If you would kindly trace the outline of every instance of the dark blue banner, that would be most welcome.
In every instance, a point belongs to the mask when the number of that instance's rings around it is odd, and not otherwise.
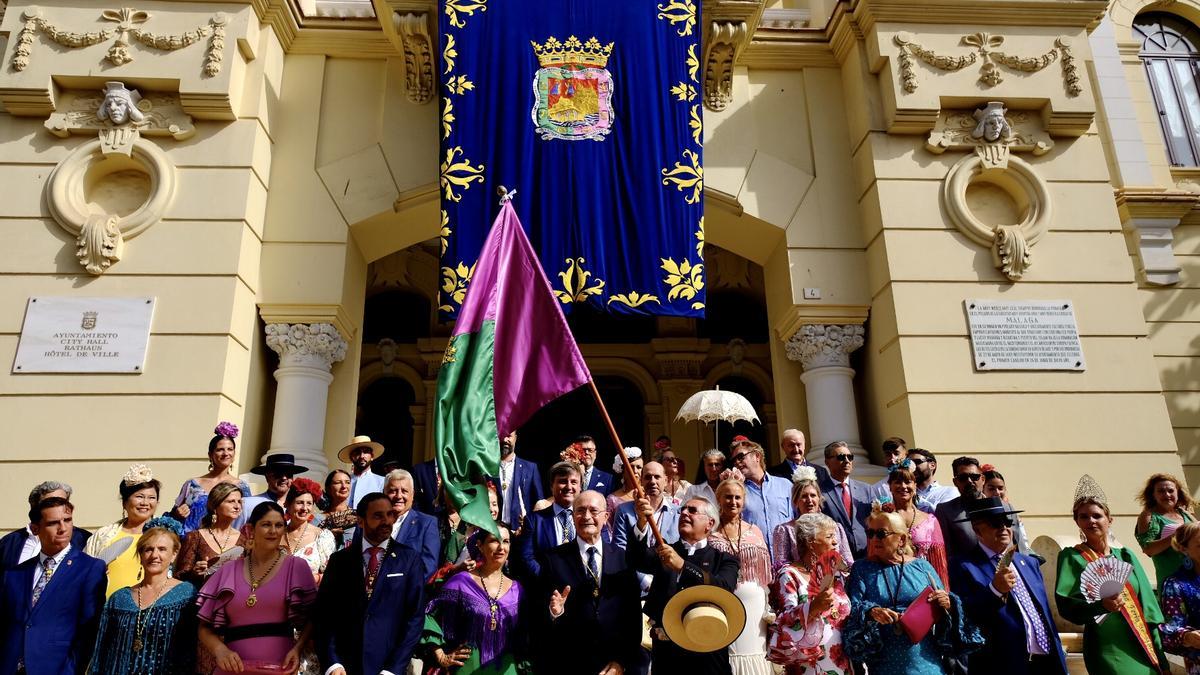
[[[441,103],[442,279],[440,304],[443,318],[452,319],[459,309],[486,234],[498,210],[498,185],[517,190],[515,205],[565,312],[580,304],[620,313],[702,316],[705,304],[700,59],[700,0],[441,0],[442,99]]]

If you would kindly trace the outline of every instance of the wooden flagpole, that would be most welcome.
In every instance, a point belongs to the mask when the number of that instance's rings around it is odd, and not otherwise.
[[[621,457],[625,473],[632,477],[635,488],[635,499],[645,497],[644,491],[640,485],[640,481],[634,470],[605,405],[595,384],[594,380],[589,380],[588,384],[594,399],[603,417],[609,432],[610,436],[616,447],[618,455]],[[665,543],[657,522],[654,518],[648,518],[648,524],[659,543]]]

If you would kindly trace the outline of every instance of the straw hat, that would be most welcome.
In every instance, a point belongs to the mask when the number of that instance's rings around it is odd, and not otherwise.
[[[681,590],[669,600],[663,611],[662,626],[670,640],[685,650],[702,653],[723,649],[732,643],[741,633],[746,623],[746,611],[741,601],[731,592],[714,585],[698,585]]]
[[[350,454],[353,449],[360,447],[364,447],[369,448],[372,452],[374,457],[377,458],[384,452],[384,447],[379,443],[372,441],[369,436],[362,435],[353,437],[351,443],[342,448],[338,453],[338,459],[345,463],[350,463]]]

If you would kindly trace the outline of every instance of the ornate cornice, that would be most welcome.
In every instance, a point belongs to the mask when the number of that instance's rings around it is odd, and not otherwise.
[[[288,324],[325,323],[334,326],[342,337],[348,341],[354,338],[357,329],[349,315],[341,305],[319,304],[265,303],[259,305],[259,313],[265,324]]]
[[[274,323],[265,326],[266,344],[280,356],[281,367],[298,366],[329,370],[334,363],[342,361],[346,356],[348,344],[332,324],[324,323],[300,324]]]
[[[785,346],[788,359],[800,362],[805,371],[823,367],[848,367],[850,353],[864,345],[864,327],[859,324],[805,324],[786,341]]]

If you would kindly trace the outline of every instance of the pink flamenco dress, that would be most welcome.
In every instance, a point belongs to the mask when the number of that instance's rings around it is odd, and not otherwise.
[[[769,640],[769,661],[783,666],[786,675],[844,675],[852,672],[850,662],[843,649],[842,633],[850,613],[850,602],[840,575],[832,582],[833,602],[831,607],[819,615],[810,615],[811,600],[820,592],[820,580],[811,575],[794,564],[785,564],[778,572],[772,595],[772,603],[777,611],[776,623],[772,627]]]
[[[945,589],[950,589],[949,583],[948,562],[946,548],[942,532],[938,520],[931,515],[926,514],[925,520],[913,526],[910,530],[910,536],[916,557],[927,561],[935,569]]]
[[[295,644],[295,632],[305,626],[316,595],[316,586],[308,562],[301,558],[286,556],[279,561],[279,568],[269,580],[257,589],[253,606],[246,606],[252,591],[245,575],[245,559],[221,567],[205,584],[198,596],[199,619],[224,638],[226,645],[240,656],[245,667],[244,674],[260,674],[283,673],[281,666],[287,654]],[[226,675],[227,671],[216,668],[213,675]]]

